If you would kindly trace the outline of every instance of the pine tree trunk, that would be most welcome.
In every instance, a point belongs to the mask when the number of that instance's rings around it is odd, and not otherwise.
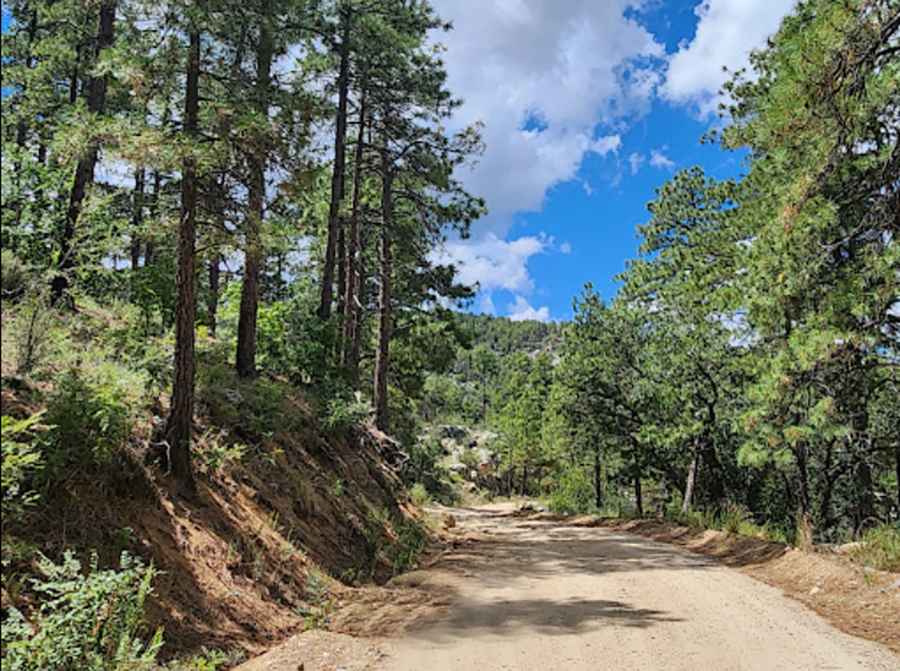
[[[391,229],[393,219],[392,186],[393,176],[387,149],[382,151],[382,222],[379,255],[380,259],[379,316],[378,345],[376,353],[374,380],[374,398],[376,427],[387,433],[389,427],[388,390],[389,350],[392,333],[392,289],[391,284],[392,274]]]
[[[152,171],[153,183],[153,188],[152,195],[149,207],[149,216],[154,224],[158,223],[160,211],[161,181],[161,173],[157,170]],[[144,256],[144,267],[150,266],[155,259],[155,248],[151,238],[146,241]]]
[[[797,542],[798,547],[805,549],[812,546],[814,532],[813,527],[808,474],[807,449],[805,445],[800,445],[795,452],[798,470],[797,474],[799,487],[798,497]]]
[[[337,246],[338,268],[337,276],[338,280],[337,285],[337,314],[344,315],[344,301],[346,297],[347,248],[346,231],[346,223],[343,217],[339,217],[339,228]]]
[[[136,169],[134,174],[135,182],[135,186],[133,194],[133,205],[131,225],[131,243],[130,247],[131,267],[133,271],[138,269],[140,263],[141,253],[141,237],[138,232],[143,222],[144,193],[145,185],[145,170],[142,165]]]
[[[686,482],[683,501],[681,510],[682,514],[687,514],[691,508],[693,500],[693,496],[696,480],[700,466],[701,457],[699,443],[699,439],[695,439],[693,456],[690,464]]]
[[[37,162],[42,166],[46,166],[47,162],[47,146],[45,142],[39,139],[37,150]],[[44,191],[42,187],[38,186],[35,191],[35,207],[39,209],[44,207]]]
[[[207,302],[207,319],[210,336],[216,337],[217,321],[217,312],[219,299],[220,270],[221,258],[220,254],[215,254],[209,262],[208,269],[209,292]]]
[[[857,399],[858,404],[853,413],[853,440],[857,449],[856,460],[854,471],[857,501],[856,510],[856,535],[862,534],[867,524],[877,521],[877,515],[872,471],[868,459],[869,455],[873,453],[873,446],[869,431],[869,414],[864,401],[865,395],[861,389]],[[862,365],[862,355],[856,350],[854,359],[857,365]]]
[[[359,124],[354,159],[352,206],[347,251],[347,278],[345,284],[343,335],[344,353],[342,362],[349,374],[352,387],[356,389],[359,383],[359,350],[360,312],[362,267],[362,248],[360,216],[363,162],[364,156],[364,135],[366,124],[366,97],[364,87],[360,98]]]
[[[875,503],[874,486],[871,468],[867,461],[865,455],[860,455],[855,470],[857,505],[856,515],[857,519],[856,528],[856,534],[861,535],[867,525],[877,521]]]
[[[636,505],[636,509],[638,517],[643,517],[644,514],[642,492],[642,486],[640,473],[636,473],[634,477],[634,486]]]
[[[835,472],[833,465],[834,442],[829,441],[826,448],[824,466],[822,470],[824,481],[822,488],[822,493],[820,501],[819,514],[820,526],[825,533],[833,526],[832,511],[832,501],[834,486],[838,476],[839,471]]]
[[[602,509],[603,505],[602,478],[601,451],[599,446],[594,449],[594,466],[593,470],[594,478],[594,483],[595,505],[598,511]]]
[[[238,337],[236,357],[236,369],[240,377],[255,376],[256,337],[259,296],[259,279],[262,263],[262,247],[260,234],[264,215],[266,155],[265,141],[260,140],[251,158],[250,175],[248,194],[248,213],[246,219],[245,257],[238,327]],[[266,3],[267,14],[260,26],[260,36],[257,48],[256,97],[259,112],[263,119],[268,119],[270,75],[274,49],[271,26],[268,20],[271,5]]]
[[[99,144],[92,140],[85,153],[78,161],[72,186],[69,196],[69,202],[59,247],[58,272],[51,281],[51,298],[54,303],[59,301],[67,291],[70,284],[69,275],[75,266],[75,262],[73,245],[77,223],[86,194],[94,179],[94,170],[99,156]],[[98,61],[104,50],[112,46],[114,39],[114,23],[117,4],[116,0],[105,0],[100,6],[94,62]],[[87,108],[90,113],[97,115],[104,111],[107,91],[107,75],[90,78],[88,90]]]
[[[335,249],[338,237],[340,206],[344,195],[345,151],[349,81],[350,39],[351,17],[349,9],[346,5],[341,5],[342,22],[338,84],[338,106],[336,118],[334,157],[328,227],[322,280],[320,305],[318,313],[321,320],[329,320],[333,300],[334,282]]]
[[[78,96],[78,88],[80,77],[80,69],[83,46],[80,44],[76,46],[75,53],[75,60],[69,83],[68,100],[69,104],[73,105],[77,102]]]
[[[182,168],[181,220],[179,225],[175,336],[174,379],[170,413],[166,429],[166,436],[169,447],[169,466],[181,494],[192,498],[197,492],[191,466],[191,436],[193,412],[195,363],[194,356],[196,304],[195,306],[195,261],[197,186],[196,163],[189,153],[184,160]],[[197,135],[199,103],[200,33],[194,27],[190,33],[186,83],[184,132],[190,136]]]
[[[522,484],[521,489],[521,496],[527,496],[528,490],[528,464],[523,464]]]

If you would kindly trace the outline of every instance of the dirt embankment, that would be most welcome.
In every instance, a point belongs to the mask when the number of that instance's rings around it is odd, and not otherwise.
[[[318,426],[314,411],[298,393],[277,399],[279,422],[271,432],[255,432],[249,407],[254,390],[235,387],[217,391],[234,397],[234,402],[200,396],[198,442],[195,458],[199,495],[195,502],[176,497],[165,473],[148,459],[147,446],[153,443],[154,422],[149,418],[132,436],[132,445],[107,472],[75,472],[62,484],[45,493],[25,526],[3,532],[53,558],[70,548],[83,558],[96,549],[102,566],[114,565],[124,549],[159,568],[149,612],[150,626],[165,626],[164,656],[181,655],[207,648],[258,654],[312,624],[317,626],[352,582],[385,581],[395,572],[391,546],[401,527],[418,514],[409,503],[397,475],[383,461],[384,436],[373,429],[327,433]],[[23,579],[21,589],[13,589],[16,577],[34,572],[33,553],[4,568],[3,607],[14,605],[27,612],[37,603]],[[236,439],[248,446],[241,459],[218,465],[202,451],[218,449],[209,442],[208,431],[219,437],[220,447]],[[29,404],[27,393],[3,391],[3,413],[25,416],[41,408]]]

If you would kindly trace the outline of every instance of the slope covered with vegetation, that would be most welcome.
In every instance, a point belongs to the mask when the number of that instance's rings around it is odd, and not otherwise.
[[[658,190],[641,233],[641,251],[621,276],[622,288],[613,301],[604,301],[588,285],[576,301],[574,321],[558,330],[555,347],[545,349],[525,340],[514,352],[490,339],[457,359],[456,378],[432,377],[434,416],[485,424],[498,433],[498,491],[546,495],[557,509],[669,514],[678,518],[798,542],[845,542],[865,534],[894,558],[875,564],[897,568],[900,512],[900,258],[896,239],[900,230],[900,60],[897,55],[900,15],[894,2],[837,2],[806,0],[787,18],[767,49],[753,55],[751,73],[737,73],[726,89],[733,103],[724,112],[722,128],[706,139],[747,156],[743,178],[718,182],[696,167],[678,173]]]
[[[82,301],[77,314],[42,312],[39,331],[27,334],[35,315],[27,304],[4,308],[3,316],[3,485],[3,608],[9,613],[24,613],[42,625],[45,635],[9,660],[31,658],[24,668],[51,668],[55,662],[47,655],[71,654],[70,662],[100,651],[90,640],[103,609],[132,614],[130,629],[108,618],[103,646],[118,645],[124,634],[147,641],[157,625],[164,631],[163,656],[209,649],[208,661],[259,651],[299,629],[326,625],[331,605],[346,584],[381,582],[413,564],[427,537],[390,462],[397,445],[359,417],[329,415],[321,400],[276,376],[242,380],[233,371],[218,341],[206,337],[198,343],[199,371],[193,452],[198,493],[192,500],[177,496],[171,474],[165,467],[162,411],[167,399],[161,388],[172,352],[165,338],[130,338],[128,316]],[[53,625],[74,600],[84,600],[81,620]],[[30,338],[34,363],[27,377],[16,373]],[[95,560],[96,585],[85,581],[75,560],[86,566]],[[4,645],[15,646],[18,631],[4,624]],[[151,575],[140,601],[128,593]],[[59,592],[57,606],[51,605],[45,579]],[[71,556],[65,572],[50,564]],[[146,616],[139,615],[146,595]],[[112,566],[124,570],[104,574]]]
[[[459,103],[445,86],[446,72],[427,36],[447,28],[426,2],[184,2],[23,0],[4,4],[2,131],[3,427],[3,668],[146,668],[161,651],[152,626],[165,625],[163,654],[205,645],[250,649],[322,616],[332,584],[315,576],[314,566],[346,583],[386,578],[413,562],[425,539],[393,469],[403,460],[399,443],[416,434],[418,401],[426,373],[447,366],[458,338],[448,308],[472,295],[432,253],[451,230],[464,235],[484,204],[454,181],[454,168],[480,152],[478,127],[446,133],[443,123]],[[79,604],[74,621],[63,616],[73,602]]]

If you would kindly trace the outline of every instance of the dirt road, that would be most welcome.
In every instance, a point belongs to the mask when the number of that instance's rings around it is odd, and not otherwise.
[[[339,633],[318,630],[304,633],[240,667],[240,671],[460,671],[827,671],[898,671],[900,659],[884,646],[843,634],[807,608],[773,588],[712,559],[626,532],[511,516],[514,506],[501,504],[475,509],[449,509],[456,520],[454,547],[427,568],[400,576],[385,588],[365,588],[350,596],[333,625]]]
[[[462,530],[479,532],[488,538],[444,558],[437,566],[415,579],[439,581],[456,593],[446,612],[413,626],[404,637],[379,645],[385,655],[375,668],[391,671],[474,671],[681,670],[892,670],[900,669],[900,659],[881,646],[840,633],[811,611],[772,588],[704,557],[640,537],[599,528],[582,528],[511,518],[502,506],[453,511]]]

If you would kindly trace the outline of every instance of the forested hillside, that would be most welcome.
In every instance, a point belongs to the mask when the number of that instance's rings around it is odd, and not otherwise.
[[[217,669],[303,630],[327,628],[341,590],[388,579],[415,566],[430,537],[420,505],[511,497],[538,498],[556,513],[665,518],[803,547],[859,541],[853,557],[875,569],[899,570],[900,552],[900,12],[894,0],[801,0],[745,71],[732,72],[720,118],[704,138],[743,165],[739,177],[719,180],[698,167],[677,171],[657,188],[615,295],[603,296],[587,281],[568,321],[546,323],[470,314],[480,287],[465,285],[445,253],[446,241],[464,239],[489,206],[460,176],[484,153],[482,124],[460,125],[439,38],[451,27],[426,0],[261,0],[204,2],[125,0],[14,0],[7,3],[2,58],[2,592],[4,669]]]
[[[417,406],[427,373],[447,369],[459,339],[450,309],[474,295],[433,254],[447,234],[464,235],[485,204],[458,184],[453,171],[482,150],[478,126],[447,132],[444,123],[459,103],[446,85],[446,72],[431,38],[448,28],[426,2],[100,2],[23,0],[4,4],[2,129],[3,451],[3,556],[4,664],[19,668],[143,668],[157,656],[160,644],[141,617],[144,600],[152,604],[152,624],[166,624],[170,643],[162,652],[230,644],[245,650],[283,635],[326,602],[328,583],[315,579],[313,563],[345,582],[385,579],[413,562],[423,537],[392,467],[418,427]],[[66,624],[61,618],[70,599],[84,603],[84,618]],[[92,622],[103,607],[114,614],[95,643]],[[217,602],[228,594],[250,595],[222,613]],[[248,591],[238,587],[242,575],[252,577]]]
[[[489,426],[499,434],[500,472],[539,473],[521,492],[546,495],[562,510],[629,510],[640,515],[656,510],[686,519],[699,510],[710,525],[726,517],[751,532],[802,543],[846,540],[900,519],[900,253],[896,242],[900,226],[900,61],[897,57],[898,11],[888,3],[804,2],[787,18],[768,49],[753,55],[753,73],[736,73],[728,87],[734,103],[724,111],[725,125],[706,139],[747,155],[746,177],[719,182],[696,168],[681,171],[659,189],[640,232],[641,251],[619,278],[623,286],[614,300],[604,301],[588,284],[575,303],[575,317],[548,351],[525,335],[498,338],[485,326],[479,345],[457,359],[457,376],[430,378],[450,416]]]

